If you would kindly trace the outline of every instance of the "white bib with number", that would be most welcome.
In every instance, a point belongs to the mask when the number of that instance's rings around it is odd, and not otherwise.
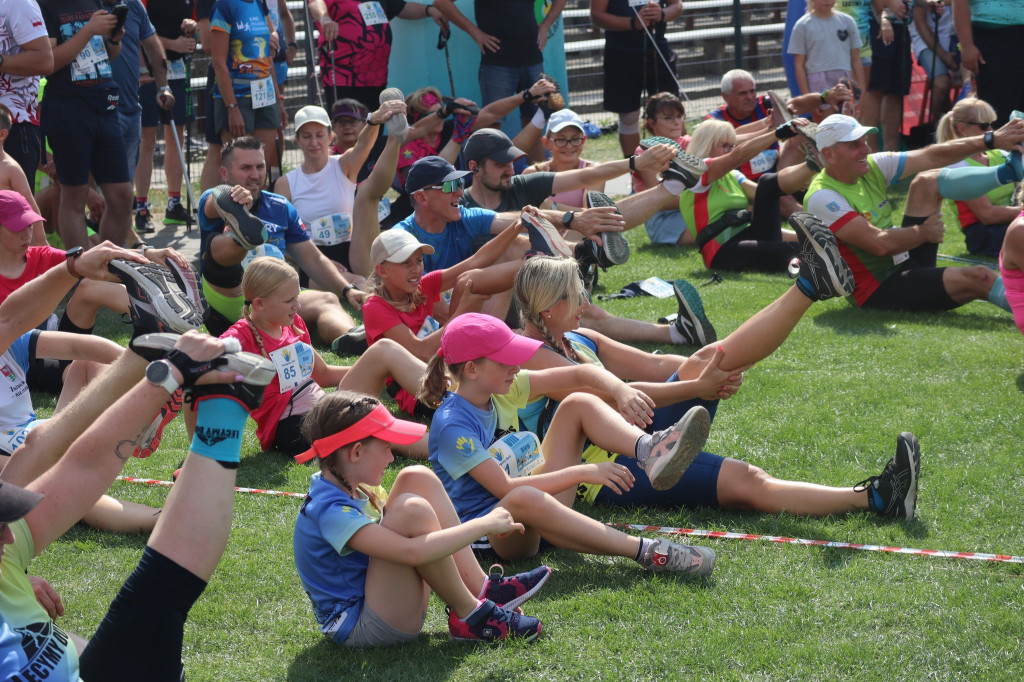
[[[358,6],[366,26],[371,26],[389,23],[380,2],[373,1],[360,3]]]
[[[525,476],[542,465],[545,460],[540,448],[540,443],[536,435],[531,432],[514,432],[501,437],[489,446],[488,452],[506,472],[510,478]]]
[[[182,80],[186,78],[186,72],[183,58],[167,62],[167,80]]]
[[[892,256],[893,264],[898,265],[909,259],[909,251],[903,251]]]
[[[252,81],[250,86],[253,110],[274,105],[276,102],[274,84],[270,77]]]
[[[416,334],[417,338],[421,339],[440,329],[440,325],[432,316],[428,315],[420,329]]]
[[[94,70],[94,66],[109,59],[108,54],[105,48],[104,39],[100,36],[93,36],[71,64],[72,78],[73,81],[83,80],[91,76]]]
[[[5,427],[0,430],[0,453],[13,454],[18,447],[23,444],[28,432],[45,421],[36,419],[23,426],[19,426]]]
[[[272,244],[262,244],[246,254],[240,264],[244,270],[251,262],[255,257],[265,256],[277,258],[285,261],[285,254],[276,246]]]
[[[378,222],[383,222],[386,218],[390,216],[391,210],[389,199],[386,196],[381,198],[380,202],[378,204],[377,210]]]
[[[311,377],[313,369],[314,351],[308,344],[299,341],[269,353],[269,357],[276,367],[280,385],[280,392],[285,393],[296,388]]]
[[[753,173],[758,174],[770,171],[775,164],[778,157],[778,151],[770,149],[762,152],[750,160],[750,166]]]
[[[313,221],[310,227],[313,241],[316,245],[330,246],[350,241],[351,237],[351,220],[348,214],[338,213],[321,217]]]

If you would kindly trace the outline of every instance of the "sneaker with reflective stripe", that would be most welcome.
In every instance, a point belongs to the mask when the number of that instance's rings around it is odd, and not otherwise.
[[[768,90],[767,94],[772,104],[772,110],[771,108],[773,126],[777,127],[794,119],[787,106],[787,99],[778,94],[776,91]]]
[[[712,574],[716,561],[716,553],[709,548],[701,546],[691,546],[674,543],[662,538],[651,544],[640,560],[642,566],[656,572],[673,572],[684,573],[703,577]]]
[[[603,243],[600,255],[604,256],[601,266],[605,269],[613,265],[621,265],[628,261],[630,253],[629,243],[621,232],[603,232],[599,234]],[[609,207],[618,209],[614,201],[602,192],[592,190],[587,192],[586,197],[587,206],[591,208],[598,207]]]
[[[800,245],[800,275],[796,283],[801,292],[813,300],[823,300],[839,296],[846,296],[853,293],[855,284],[852,272],[840,254],[838,245],[834,236],[827,226],[812,213],[794,213],[788,220],[796,232]]]
[[[243,248],[250,251],[265,243],[267,238],[267,229],[263,221],[251,214],[248,208],[231,198],[232,185],[223,184],[211,189],[215,209],[219,216],[225,223],[233,239]]]
[[[668,428],[653,434],[651,452],[649,457],[639,465],[647,474],[652,487],[657,490],[667,490],[677,483],[700,451],[709,436],[711,422],[709,412],[702,406],[694,406],[677,423]]]
[[[717,341],[717,333],[705,314],[703,305],[700,296],[695,287],[686,280],[678,279],[673,282],[673,288],[678,305],[678,312],[674,322],[676,328],[687,341],[688,345],[703,346]]]
[[[541,623],[539,619],[503,609],[490,600],[483,600],[480,607],[463,622],[450,607],[446,608],[449,620],[449,632],[452,638],[457,640],[493,642],[510,638],[522,638],[532,642],[541,632]]]
[[[204,323],[208,320],[211,313],[211,309],[203,294],[198,275],[191,265],[181,266],[175,259],[167,258],[166,265],[171,271],[183,292],[201,312],[202,319]]]
[[[500,564],[493,564],[490,568],[479,598],[488,599],[507,610],[514,610],[533,597],[547,581],[552,572],[550,567],[543,565],[531,571],[522,573],[509,577],[504,577],[503,573],[504,569]]]
[[[134,327],[141,332],[173,332],[184,333],[203,324],[203,308],[197,307],[193,299],[184,290],[185,283],[179,280],[180,274],[170,269],[152,264],[116,259],[108,263],[108,270],[117,276],[127,289],[130,302],[130,314]]]
[[[385,123],[387,130],[388,136],[393,136],[404,137],[408,135],[409,129],[408,120],[406,114],[400,113],[394,113]],[[387,88],[380,93],[379,98],[379,103],[383,104],[388,101],[403,101],[405,98],[401,90],[394,88]]]
[[[172,393],[167,401],[160,410],[138,440],[141,444],[136,447],[133,453],[133,457],[140,458],[147,458],[159,447],[164,429],[180,412],[183,402],[183,391],[179,388]]]
[[[897,438],[896,454],[888,463],[880,475],[871,477],[855,485],[854,491],[866,491],[868,495],[869,509],[884,517],[900,519],[912,519],[916,511],[916,503],[920,465],[920,444],[914,435],[908,432],[902,432]]]
[[[521,221],[526,228],[529,236],[531,249],[535,252],[551,256],[571,257],[573,253],[568,244],[550,222],[540,216],[524,212],[521,215]]]

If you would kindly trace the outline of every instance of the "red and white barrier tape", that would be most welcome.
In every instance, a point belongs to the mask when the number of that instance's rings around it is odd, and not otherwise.
[[[305,493],[241,487],[234,487],[234,492],[253,494],[262,494],[274,496],[292,497],[302,499],[306,497]],[[122,476],[118,476],[116,480],[132,483],[136,483],[164,487],[171,487],[175,484],[171,481],[163,481],[155,479],[150,479]]]
[[[877,552],[925,556],[937,558],[962,559],[996,562],[1024,564],[1024,556],[994,554],[975,552],[959,552],[944,550],[922,549],[893,546],[875,545],[836,541],[830,541],[732,532],[619,523],[606,524],[613,527],[671,535],[685,535],[711,538],[756,541],[840,549],[848,549]]]

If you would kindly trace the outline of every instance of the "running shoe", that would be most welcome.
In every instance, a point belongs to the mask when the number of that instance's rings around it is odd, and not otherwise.
[[[406,114],[398,113],[394,113],[385,123],[388,135],[403,138],[407,136],[409,131],[408,119]],[[387,88],[380,93],[378,101],[382,104],[388,101],[404,101],[404,96],[400,89],[394,88]]]
[[[493,564],[489,570],[489,574],[479,597],[490,600],[499,606],[507,610],[514,610],[530,599],[535,596],[551,575],[551,568],[545,565],[539,566],[531,571],[522,573],[509,577],[504,577],[504,568],[499,564]]]
[[[142,433],[139,442],[133,453],[133,457],[140,458],[148,458],[159,446],[164,429],[180,412],[183,402],[183,391],[179,388],[172,393],[167,401],[156,415],[153,421]]]
[[[179,280],[180,275],[173,270],[150,263],[145,264],[116,258],[108,264],[108,270],[117,276],[126,287],[130,302],[130,316],[137,334],[149,332],[183,332],[202,326],[204,309],[199,307],[185,290],[185,283]]]
[[[621,232],[602,232],[598,234],[603,242],[599,257],[603,255],[604,262],[600,264],[605,270],[612,265],[622,265],[628,261],[630,253],[629,243]],[[588,208],[603,207],[615,208],[617,213],[619,212],[615,203],[612,199],[602,192],[591,190],[586,193],[586,200]]]
[[[243,248],[250,251],[265,243],[267,238],[267,229],[263,221],[251,214],[248,208],[232,199],[231,195],[232,185],[223,184],[211,189],[216,212],[225,223],[233,239]]]
[[[600,261],[599,255],[600,249],[596,243],[588,239],[584,239],[574,245],[573,258],[577,261],[580,277],[589,298],[592,293],[597,284]]]
[[[452,638],[457,640],[493,642],[510,638],[522,638],[532,642],[541,632],[541,623],[539,619],[519,614],[496,605],[493,601],[483,600],[479,608],[464,621],[460,619],[450,607],[446,608],[449,620],[449,632]]]
[[[540,216],[525,212],[520,215],[529,237],[532,252],[552,256],[571,257],[573,253],[568,244],[550,222]]]
[[[773,125],[777,127],[793,120],[793,116],[790,112],[787,106],[787,98],[781,96],[776,91],[768,90],[767,94],[772,104],[771,112]]]
[[[817,146],[817,123],[809,122],[803,125],[795,125],[793,126],[797,133],[804,138],[803,148],[805,152],[805,161],[809,168],[816,172],[821,170],[826,166],[824,160]]]
[[[663,538],[651,544],[640,560],[641,565],[655,572],[679,572],[703,577],[712,574],[716,561],[716,554],[712,549],[701,546],[692,546],[675,543]]]
[[[887,464],[882,473],[856,484],[854,491],[867,491],[870,510],[886,518],[911,519],[915,516],[920,464],[920,444],[914,435],[908,432],[902,432],[897,438],[896,454]]]
[[[554,92],[548,94],[546,98],[540,105],[546,112],[545,119],[549,118],[550,114],[561,110],[565,108],[566,104],[564,97],[561,93],[559,82],[551,75],[543,72],[538,75],[538,80],[546,80],[552,83],[555,87]]]
[[[194,224],[197,222],[194,214],[190,215],[189,210],[180,202],[176,202],[173,206],[168,205],[165,211],[164,224]]]
[[[362,324],[351,329],[343,335],[336,338],[331,344],[331,351],[342,356],[360,355],[368,349],[365,329]]]
[[[703,159],[681,150],[678,144],[673,144],[678,150],[675,157],[670,161],[670,167],[662,173],[662,180],[677,180],[683,183],[686,188],[691,188],[698,184],[701,178],[707,171],[707,166]],[[640,147],[646,150],[658,144],[673,142],[667,138],[653,137],[640,140]]]
[[[136,233],[140,234],[151,234],[156,232],[156,228],[153,223],[149,202],[147,202],[134,208],[134,228]]]
[[[653,488],[657,490],[667,490],[677,483],[700,451],[709,436],[711,421],[708,411],[702,406],[695,406],[690,409],[677,423],[666,429],[654,433],[652,437],[652,449],[649,458],[640,463],[640,467],[646,472]]]
[[[688,345],[703,346],[717,341],[717,333],[705,314],[703,305],[700,296],[695,287],[684,279],[678,279],[673,282],[673,289],[678,305],[678,311],[677,316],[673,322],[680,333],[687,341]]]
[[[839,296],[846,296],[853,293],[855,284],[852,272],[840,254],[835,237],[825,224],[812,213],[793,213],[789,220],[790,225],[795,229],[800,245],[800,274],[796,283],[801,292],[813,300],[823,300]]]
[[[172,351],[180,335],[175,333],[151,333],[141,335],[131,340],[129,344],[130,349],[144,359],[150,362],[164,358]],[[240,342],[235,337],[225,337],[221,339],[224,346],[224,353],[237,353],[242,351]]]

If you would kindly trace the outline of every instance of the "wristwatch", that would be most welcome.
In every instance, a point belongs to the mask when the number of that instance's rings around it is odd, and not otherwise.
[[[75,260],[84,253],[84,247],[78,246],[65,251],[67,269],[70,274],[80,280],[84,277],[78,273],[75,267]]]
[[[995,148],[994,139],[994,134],[992,130],[987,130],[984,135],[984,144],[987,149],[991,150]]]
[[[562,224],[564,228],[569,228],[571,224],[575,217],[576,213],[572,211],[567,211],[562,217]]]
[[[4,62],[4,55],[0,55],[0,66],[1,68]]]
[[[366,123],[371,126],[376,126],[381,124],[376,122],[372,119],[373,112],[368,112],[368,113],[365,120]]]
[[[166,359],[162,359],[150,363],[146,369],[145,375],[147,380],[154,385],[163,388],[169,393],[174,393],[180,386],[179,382],[175,379],[171,370],[172,366],[171,362]]]

